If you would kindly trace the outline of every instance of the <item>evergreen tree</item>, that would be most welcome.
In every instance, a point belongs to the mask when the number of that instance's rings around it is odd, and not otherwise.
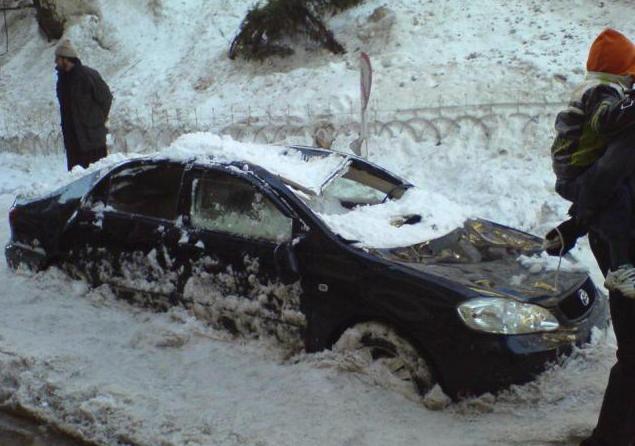
[[[57,12],[56,2],[53,0],[33,0],[33,5],[36,10],[36,19],[40,29],[45,35],[49,41],[59,39],[63,36],[65,20],[59,16]]]
[[[229,53],[231,59],[241,56],[250,59],[257,59],[261,60],[273,55],[287,56],[293,53],[293,49],[285,42],[298,35],[304,35],[321,46],[336,54],[344,53],[345,49],[334,37],[332,32],[323,24],[322,17],[327,14],[333,14],[361,3],[364,0],[270,0],[262,6],[258,4],[249,10],[245,18],[241,24],[239,32],[232,42]]]

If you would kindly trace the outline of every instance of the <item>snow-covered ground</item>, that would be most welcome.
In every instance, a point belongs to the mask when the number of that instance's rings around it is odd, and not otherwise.
[[[269,340],[234,339],[201,323],[185,312],[152,313],[115,300],[107,288],[93,290],[55,270],[37,274],[8,271],[4,258],[0,259],[0,400],[20,405],[47,420],[103,444],[182,445],[489,445],[572,445],[593,427],[614,354],[614,336],[598,334],[593,343],[530,383],[497,395],[464,401],[437,413],[403,396],[374,385],[373,378],[350,370],[347,358],[335,354],[291,355]],[[459,0],[371,0],[328,20],[337,37],[349,50],[345,56],[300,51],[289,59],[258,63],[227,60],[227,46],[252,1],[238,0],[95,0],[88,2],[92,14],[73,17],[67,35],[75,41],[85,63],[100,70],[116,94],[110,123],[113,131],[129,130],[128,149],[143,150],[149,145],[144,133],[132,131],[150,125],[160,112],[180,109],[203,120],[239,119],[273,110],[307,121],[319,111],[328,110],[337,118],[358,109],[358,51],[368,51],[375,67],[371,107],[378,113],[400,109],[447,105],[471,107],[476,104],[517,103],[518,113],[531,103],[563,101],[569,89],[582,78],[588,45],[603,27],[612,26],[635,38],[629,1],[602,2],[586,0],[464,2]],[[540,119],[528,139],[517,127],[498,125],[489,145],[468,127],[450,139],[417,142],[407,137],[372,137],[369,146],[371,159],[415,183],[454,213],[483,217],[541,234],[564,217],[567,205],[553,191],[548,148],[553,135],[550,121]],[[30,13],[9,13],[10,52],[0,57],[0,215],[6,216],[15,194],[48,190],[82,173],[66,173],[61,153],[14,154],[22,139],[48,135],[58,122],[54,92],[53,45],[40,36]],[[574,252],[590,268],[597,283],[602,281],[584,241]],[[0,219],[0,242],[9,239],[7,218]],[[336,138],[333,147],[348,151],[349,135]]]

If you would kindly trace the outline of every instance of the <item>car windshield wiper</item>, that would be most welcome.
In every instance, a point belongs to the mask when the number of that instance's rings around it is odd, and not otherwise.
[[[310,196],[315,196],[317,195],[315,191],[296,182],[280,175],[276,175],[281,181],[289,186],[302,192]]]
[[[338,234],[335,235],[343,242],[348,245],[360,243],[360,240],[348,239]]]
[[[383,202],[387,201],[389,199],[397,198],[398,200],[402,196],[405,191],[411,187],[410,185],[402,184],[398,184],[388,191],[385,198],[381,201]],[[402,191],[402,193],[397,197],[395,195],[397,191]]]

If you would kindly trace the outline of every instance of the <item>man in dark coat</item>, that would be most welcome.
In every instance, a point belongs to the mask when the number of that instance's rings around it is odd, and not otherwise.
[[[76,51],[68,40],[64,40],[55,50],[55,63],[58,74],[57,89],[57,95],[60,107],[61,124],[67,158],[67,165],[69,172],[76,164],[85,167],[107,155],[106,140],[107,129],[106,125],[112,101],[112,95],[108,86],[97,71],[82,64]]]

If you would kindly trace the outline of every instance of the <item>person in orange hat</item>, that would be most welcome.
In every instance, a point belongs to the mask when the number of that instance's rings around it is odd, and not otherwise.
[[[567,109],[558,114],[555,125],[557,135],[551,149],[553,168],[557,178],[556,191],[564,198],[572,202],[575,220],[560,228],[575,236],[573,240],[592,227],[606,240],[610,250],[611,264],[604,285],[610,290],[618,291],[629,298],[635,298],[635,268],[629,260],[629,236],[633,206],[632,194],[625,181],[635,170],[635,159],[630,156],[633,152],[630,127],[635,123],[635,102],[631,94],[635,72],[635,45],[622,34],[612,29],[606,29],[596,38],[591,47],[587,63],[587,74],[584,82],[575,89]],[[556,231],[547,235],[547,241],[559,242],[559,236]]]
[[[635,446],[635,266],[635,241],[633,229],[633,200],[635,196],[635,97],[632,90],[635,77],[635,45],[617,30],[607,29],[600,33],[591,46],[587,62],[587,74],[583,83],[575,89],[567,108],[558,114],[555,124],[557,135],[551,147],[553,167],[556,177],[556,192],[573,203],[569,212],[573,217],[548,233],[546,239],[547,252],[553,255],[561,255],[570,249],[578,237],[588,232],[592,251],[605,277],[605,285],[609,291],[611,317],[618,345],[617,362],[612,369],[597,426],[590,437],[581,442],[581,446]]]

